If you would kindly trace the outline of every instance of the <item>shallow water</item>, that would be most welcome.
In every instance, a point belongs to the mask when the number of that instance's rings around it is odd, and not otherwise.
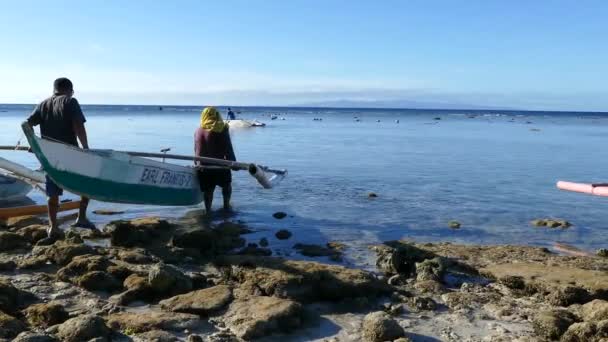
[[[360,110],[273,108],[240,108],[242,118],[263,121],[268,127],[232,130],[237,159],[290,170],[288,177],[274,190],[263,190],[244,172],[234,174],[234,217],[262,231],[249,237],[253,240],[282,228],[290,229],[295,236],[285,243],[270,238],[271,245],[281,253],[292,253],[290,246],[296,242],[345,241],[351,248],[352,262],[359,263],[356,257],[369,243],[401,238],[411,238],[420,241],[448,241],[485,244],[510,243],[551,246],[558,241],[589,250],[606,247],[604,211],[608,206],[608,199],[558,191],[555,187],[556,180],[591,182],[607,181],[604,171],[608,169],[608,150],[604,147],[608,134],[608,116],[591,113],[569,113],[473,111]],[[192,154],[192,136],[199,120],[199,109],[191,107],[165,107],[162,112],[156,107],[85,106],[90,145],[94,147],[156,152],[165,147],[172,147],[171,153]],[[22,136],[19,124],[28,114],[33,106],[0,106],[0,145],[13,145]],[[157,207],[94,203],[92,208],[111,208],[127,211],[121,219],[151,214],[176,218],[191,208]],[[570,220],[575,226],[566,230],[539,229],[529,226],[530,219],[554,217]],[[33,167],[39,167],[32,155],[22,152],[0,152],[0,156]],[[101,224],[118,217],[92,215],[94,222]],[[460,230],[452,230],[447,227],[448,220],[458,220],[463,224]],[[290,216],[280,221],[271,217],[275,211],[285,211]],[[41,193],[31,193],[36,202],[45,199]],[[220,191],[216,191],[215,207],[221,205]],[[377,192],[378,198],[368,199],[368,192]],[[279,120],[271,120],[269,114],[279,114]]]

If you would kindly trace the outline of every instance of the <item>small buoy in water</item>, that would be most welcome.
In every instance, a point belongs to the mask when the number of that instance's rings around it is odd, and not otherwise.
[[[451,221],[449,221],[448,224],[449,228],[454,229],[459,229],[461,227],[461,223],[457,221],[453,220]]]

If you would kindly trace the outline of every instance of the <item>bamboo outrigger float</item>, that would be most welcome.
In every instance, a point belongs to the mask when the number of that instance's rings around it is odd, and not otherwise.
[[[14,207],[0,208],[0,219],[5,219],[13,217],[25,216],[34,215],[39,215],[46,214],[48,210],[47,205],[28,205],[26,206],[20,206]],[[60,212],[78,209],[80,206],[80,201],[69,201],[65,202],[60,202],[58,210]]]
[[[32,128],[24,121],[22,127],[31,149],[41,164],[48,177],[65,189],[76,194],[100,201],[121,203],[178,206],[196,205],[203,200],[196,168],[157,161],[148,158],[160,158],[200,161],[205,166],[229,168],[236,170],[247,170],[264,188],[271,188],[276,175],[286,175],[286,170],[274,170],[257,165],[210,158],[139,152],[125,152],[110,150],[87,150],[36,136]],[[272,173],[272,178],[266,175]]]

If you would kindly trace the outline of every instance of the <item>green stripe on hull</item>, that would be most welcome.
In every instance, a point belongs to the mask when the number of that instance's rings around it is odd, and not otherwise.
[[[145,185],[137,185],[113,182],[84,176],[54,169],[45,169],[50,178],[62,187],[71,192],[80,193],[74,189],[87,189],[85,195],[100,201],[123,203],[177,206],[181,206],[198,204],[202,201],[200,190],[196,189],[185,189],[163,188]]]

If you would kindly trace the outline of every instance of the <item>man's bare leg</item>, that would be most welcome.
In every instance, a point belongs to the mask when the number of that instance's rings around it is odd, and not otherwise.
[[[89,199],[86,197],[81,197],[79,211],[77,219],[73,226],[77,227],[93,229],[96,229],[95,225],[87,219],[87,210],[89,203]]]
[[[224,209],[225,211],[231,210],[230,201],[231,200],[232,188],[230,184],[228,184],[228,185],[222,188],[223,201]]]
[[[207,216],[211,214],[212,203],[213,201],[214,189],[210,189],[212,190],[206,190],[204,193],[204,202]]]
[[[57,215],[59,207],[59,196],[50,196],[47,201],[48,213],[49,223],[49,227],[47,231],[48,237],[53,237],[58,235],[61,233],[57,223]]]

